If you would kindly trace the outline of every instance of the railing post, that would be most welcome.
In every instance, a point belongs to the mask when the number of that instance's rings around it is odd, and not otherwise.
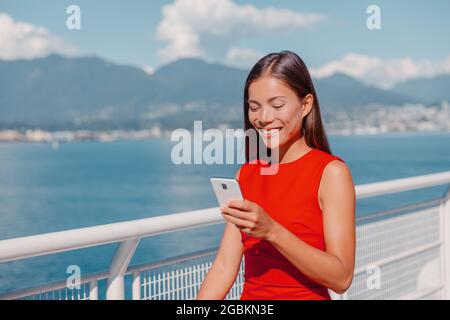
[[[89,298],[91,300],[98,300],[98,285],[97,280],[92,280],[89,285],[90,289]]]
[[[446,300],[450,300],[450,187],[445,194],[445,198],[441,207],[441,220],[443,225],[441,227],[443,245],[442,246],[442,258],[443,260],[441,264],[443,268],[442,273],[442,277],[444,282],[443,293],[442,298]]]
[[[140,279],[140,273],[138,272],[134,272],[132,276],[133,276],[132,287],[132,299],[135,300],[141,300],[141,296]]]
[[[125,288],[124,275],[130,262],[139,243],[139,238],[135,238],[120,243],[119,247],[116,252],[112,260],[110,267],[110,275],[107,281],[107,285],[106,300],[125,300]]]

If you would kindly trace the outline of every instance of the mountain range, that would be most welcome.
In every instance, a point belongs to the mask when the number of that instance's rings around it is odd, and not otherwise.
[[[194,120],[203,120],[204,126],[215,126],[226,123],[234,127],[242,127],[242,108],[243,88],[248,71],[193,58],[181,59],[158,68],[154,74],[149,75],[140,68],[115,64],[96,56],[70,58],[54,54],[46,57],[29,60],[0,61],[0,129],[10,128],[19,129],[39,127],[46,130],[73,129],[139,129],[151,127],[156,125],[168,129],[183,127],[191,128]],[[335,74],[327,78],[314,79],[321,107],[324,112],[332,113],[336,109],[351,112],[370,104],[389,105],[400,105],[406,103],[435,103],[445,99],[450,100],[450,75],[411,80],[399,84],[390,90],[379,89],[343,74]]]

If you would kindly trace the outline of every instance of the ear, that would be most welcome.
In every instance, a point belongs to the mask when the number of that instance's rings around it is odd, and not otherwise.
[[[309,114],[310,110],[311,111],[314,104],[314,96],[311,94],[307,94],[302,100],[301,104],[302,112],[302,117],[304,117]]]

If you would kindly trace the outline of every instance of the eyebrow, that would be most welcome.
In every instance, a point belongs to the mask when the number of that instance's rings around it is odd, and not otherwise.
[[[270,97],[272,98],[268,99],[268,102],[272,102],[274,100],[278,98],[287,98],[284,96],[273,96],[275,97]],[[254,100],[248,99],[248,103],[252,102],[257,104],[260,105],[260,103],[258,101]]]

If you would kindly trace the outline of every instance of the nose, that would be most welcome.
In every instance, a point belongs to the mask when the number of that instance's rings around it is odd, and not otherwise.
[[[272,122],[273,122],[273,115],[270,109],[271,108],[267,108],[263,107],[261,108],[260,109],[260,114],[259,112],[258,122],[261,127],[263,127]]]

